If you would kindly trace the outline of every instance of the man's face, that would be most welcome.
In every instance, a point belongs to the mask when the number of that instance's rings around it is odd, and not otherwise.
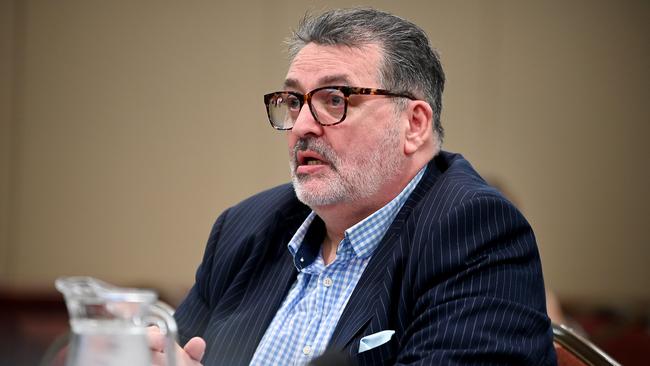
[[[288,142],[292,180],[299,200],[312,207],[326,206],[342,203],[353,203],[372,202],[399,172],[404,160],[403,147],[403,128],[398,118],[393,100],[382,96],[367,96],[351,95],[345,120],[338,125],[322,126],[314,119],[307,104],[303,106],[292,130],[288,131]],[[378,79],[381,54],[377,46],[371,45],[361,48],[351,48],[343,46],[324,46],[311,43],[303,48],[294,59],[287,74],[286,89],[306,93],[318,87],[337,85],[377,88],[381,87]]]

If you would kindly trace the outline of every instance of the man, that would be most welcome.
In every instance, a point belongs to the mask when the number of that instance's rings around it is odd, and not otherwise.
[[[530,226],[516,209],[480,177],[462,156],[441,151],[442,133],[440,117],[444,75],[438,58],[423,31],[408,21],[371,9],[334,10],[302,21],[289,43],[291,61],[283,90],[264,97],[271,126],[286,131],[293,184],[280,186],[253,196],[223,213],[214,225],[193,288],[176,313],[183,349],[177,348],[186,364],[227,365],[303,365],[326,351],[338,352],[354,363],[364,365],[395,364],[482,364],[555,365],[550,325],[544,305],[544,289],[539,258]]]

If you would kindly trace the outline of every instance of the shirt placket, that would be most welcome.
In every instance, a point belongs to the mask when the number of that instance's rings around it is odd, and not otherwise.
[[[323,270],[323,266],[317,263],[318,259],[309,270],[310,281],[309,288],[306,295],[306,300],[309,302],[306,310],[305,317],[301,322],[304,325],[302,335],[299,339],[298,342],[294,360],[294,364],[298,365],[302,365],[306,363],[313,357],[315,348],[314,344],[322,319],[322,297],[320,293],[320,278]]]

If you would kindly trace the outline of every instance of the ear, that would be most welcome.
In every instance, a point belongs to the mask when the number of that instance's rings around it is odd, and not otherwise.
[[[409,106],[405,112],[408,118],[408,122],[405,133],[405,138],[404,151],[406,155],[410,155],[414,153],[427,143],[432,140],[432,119],[433,113],[431,107],[427,102],[419,100],[409,102]]]

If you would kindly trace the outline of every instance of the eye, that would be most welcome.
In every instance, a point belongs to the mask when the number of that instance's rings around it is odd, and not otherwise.
[[[300,101],[296,96],[292,95],[288,95],[286,101],[287,106],[289,110],[295,111],[299,111],[301,106],[301,102]]]
[[[329,99],[329,104],[332,106],[336,107],[340,106],[344,104],[344,97],[343,97],[339,95],[331,95]]]
[[[345,104],[345,96],[338,91],[328,93],[325,102],[326,105],[331,108],[343,108]]]

